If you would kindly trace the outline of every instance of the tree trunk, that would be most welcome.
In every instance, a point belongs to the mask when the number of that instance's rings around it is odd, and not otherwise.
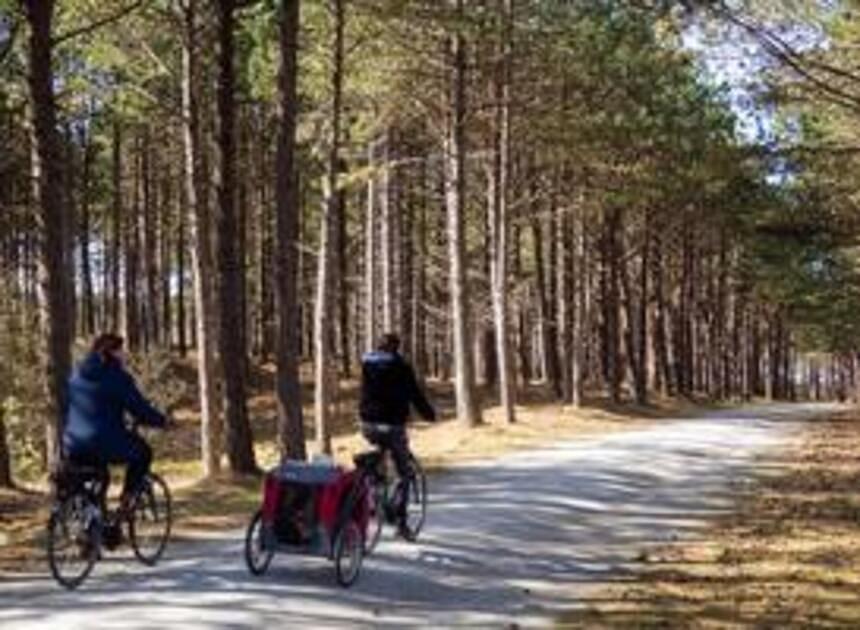
[[[22,0],[30,30],[28,53],[28,80],[33,116],[33,127],[35,142],[34,178],[35,194],[39,209],[37,214],[41,238],[40,261],[43,302],[46,312],[43,320],[47,326],[46,345],[44,358],[46,362],[48,411],[45,415],[48,465],[53,465],[59,456],[59,439],[66,407],[66,383],[71,366],[72,319],[69,312],[72,271],[68,264],[67,240],[63,237],[71,228],[63,207],[62,174],[62,158],[58,138],[52,62],[53,42],[52,26],[55,0]]]
[[[90,213],[92,166],[96,146],[92,139],[91,134],[87,134],[82,128],[80,135],[81,144],[84,151],[81,184],[81,199],[80,236],[79,241],[81,262],[80,269],[82,284],[83,332],[88,336],[94,335],[96,327],[96,318],[90,246],[90,234],[91,228]]]
[[[333,350],[331,324],[332,307],[334,303],[333,288],[335,284],[334,249],[339,207],[338,200],[338,175],[340,162],[339,151],[340,138],[345,15],[344,0],[332,0],[334,27],[332,85],[332,106],[331,135],[327,163],[326,186],[319,246],[317,288],[314,319],[315,377],[315,403],[316,437],[318,448],[322,453],[331,454],[331,441],[330,426],[333,403],[336,399],[338,384],[336,378],[332,373]]]
[[[601,276],[603,316],[603,349],[604,373],[611,401],[618,404],[621,399],[622,369],[619,314],[620,306],[620,298],[619,294],[621,253],[619,244],[621,220],[621,210],[616,207],[607,211],[607,215],[604,220],[602,250],[602,272]]]
[[[67,315],[69,319],[67,326],[70,336],[70,341],[74,341],[78,328],[77,282],[78,274],[74,252],[77,221],[77,197],[75,193],[76,181],[76,163],[74,145],[71,131],[67,123],[64,136],[58,134],[54,135],[61,143],[61,151],[64,150],[63,179],[61,186],[64,207],[63,246],[64,264],[71,272],[68,282],[67,291]]]
[[[549,334],[549,312],[550,308],[548,303],[545,255],[542,220],[539,211],[532,215],[532,231],[534,250],[535,280],[538,297],[537,304],[538,309],[539,323],[537,332],[541,348],[540,360],[541,368],[541,378],[552,382],[551,368],[545,348],[550,345]]]
[[[157,190],[153,174],[158,172],[157,164],[153,164],[155,157],[152,147],[151,131],[148,126],[144,128],[143,167],[142,180],[144,193],[143,197],[142,230],[143,240],[143,267],[145,286],[145,299],[143,307],[144,321],[145,347],[149,348],[158,344],[159,321],[158,316],[159,307],[158,286],[157,277],[158,273],[157,260]]]
[[[339,189],[337,193],[337,202],[338,206],[337,217],[335,254],[337,263],[336,282],[337,311],[338,323],[337,327],[340,364],[340,374],[345,378],[349,378],[351,371],[351,357],[349,335],[349,301],[350,289],[348,280],[347,205],[347,190]],[[339,173],[345,174],[348,170],[344,160],[339,161]]]
[[[392,202],[393,174],[394,166],[392,158],[392,134],[390,130],[386,134],[384,145],[385,149],[384,158],[384,163],[380,193],[380,243],[383,325],[384,332],[396,332],[395,299],[395,267],[396,231],[395,218],[396,212]]]
[[[221,374],[225,395],[226,450],[231,468],[235,473],[255,473],[257,469],[246,403],[247,349],[243,346],[244,338],[241,304],[238,300],[243,284],[242,252],[237,250],[236,237],[239,231],[236,203],[236,147],[234,42],[235,16],[235,0],[218,0],[217,7],[218,51],[217,55],[219,74],[216,91],[218,122],[217,136],[218,166],[216,174],[218,206],[217,233],[219,281],[219,342],[221,353]]]
[[[509,423],[515,422],[515,389],[512,379],[508,317],[508,222],[510,163],[510,106],[512,47],[511,38],[512,0],[501,0],[500,58],[495,83],[496,106],[494,119],[493,168],[493,193],[491,197],[490,221],[491,227],[491,263],[490,272],[493,310],[496,338],[496,361],[498,369],[499,398],[505,420]]]
[[[295,171],[295,142],[297,103],[297,57],[300,14],[300,0],[282,0],[280,6],[280,65],[278,79],[280,118],[276,163],[276,256],[277,352],[277,377],[278,437],[281,454],[289,458],[302,460],[306,458],[301,389],[299,377],[299,348],[300,342],[297,282],[298,225],[299,201]]]
[[[585,378],[586,344],[589,332],[587,328],[587,317],[588,277],[586,259],[585,209],[580,205],[578,209],[575,236],[574,234],[575,250],[571,258],[573,266],[572,270],[574,303],[571,321],[572,330],[571,369],[572,389],[571,404],[575,407],[581,407],[583,403]]]
[[[245,139],[247,135],[246,115],[243,115],[243,107],[238,107],[236,111],[236,122],[234,126],[236,133],[235,140],[236,144],[234,165],[237,169],[241,165],[243,169],[242,178],[235,178],[236,194],[237,226],[236,241],[238,268],[236,275],[237,286],[234,298],[238,304],[238,318],[237,325],[241,335],[239,344],[243,351],[245,358],[243,362],[246,371],[245,376],[245,383],[249,383],[250,375],[248,357],[251,349],[249,345],[248,286],[246,270],[248,266],[248,223],[250,214],[249,207],[249,188],[248,175],[245,170],[249,162],[248,143]]]
[[[427,321],[428,313],[425,304],[428,293],[428,271],[427,266],[430,262],[428,242],[428,204],[426,195],[422,195],[420,205],[417,231],[419,243],[416,259],[414,263],[414,273],[413,310],[412,319],[415,354],[413,358],[414,365],[421,379],[426,375],[428,368],[427,337],[428,325]],[[426,163],[422,163],[420,186],[427,186],[427,170]]]
[[[400,289],[398,293],[397,309],[398,313],[398,327],[403,339],[403,349],[407,356],[414,361],[415,353],[415,337],[413,327],[413,300],[415,287],[414,278],[414,260],[418,254],[415,239],[415,208],[411,188],[412,179],[405,172],[401,178],[400,194],[398,196],[398,213],[400,217],[399,227],[400,241],[397,251],[397,266]]]
[[[6,428],[4,416],[4,409],[2,404],[0,404],[0,488],[13,488],[13,481],[11,467],[11,458],[8,446]]]
[[[112,228],[110,286],[111,291],[110,324],[112,330],[117,331],[121,329],[120,300],[120,262],[122,254],[123,195],[122,184],[122,133],[119,121],[115,121],[113,125],[112,158],[112,193],[113,197],[112,210]]]
[[[128,346],[132,350],[136,350],[140,343],[139,292],[139,270],[140,228],[138,219],[139,215],[141,194],[140,179],[140,157],[139,138],[135,137],[134,149],[135,153],[133,162],[134,168],[132,183],[132,202],[125,215],[123,235],[124,271],[124,314],[123,321],[124,333]]]
[[[628,362],[633,381],[636,404],[644,405],[648,403],[647,328],[648,272],[650,245],[650,216],[646,210],[642,249],[638,274],[639,286],[634,290],[625,257],[623,251],[618,251],[621,259],[620,269],[626,312],[626,341]]]
[[[466,55],[463,35],[459,32],[451,36],[451,55],[453,63],[450,90],[450,108],[445,153],[445,193],[447,212],[447,225],[450,266],[449,281],[450,285],[456,378],[455,386],[457,415],[459,420],[469,426],[475,426],[481,423],[481,413],[476,399],[471,345],[469,331],[470,320],[466,269],[468,265],[465,240],[465,164],[466,148],[465,144],[466,102]],[[457,13],[462,13],[462,0],[456,0]]]
[[[216,390],[215,328],[212,316],[215,310],[214,289],[211,272],[214,265],[210,234],[210,214],[206,195],[200,183],[207,175],[201,166],[201,131],[199,121],[199,106],[196,94],[199,86],[197,53],[197,0],[188,0],[183,17],[184,23],[182,59],[183,72],[182,89],[184,168],[184,190],[189,213],[192,265],[199,392],[201,415],[201,457],[204,475],[213,476],[219,472],[222,449],[222,427]]]
[[[375,192],[375,177],[372,173],[367,184],[367,196],[365,216],[365,235],[364,239],[365,257],[365,350],[371,350],[376,342],[376,291],[376,236],[377,230]],[[374,148],[373,141],[368,145],[368,162],[369,170],[373,172]]]
[[[158,290],[160,301],[160,306],[158,320],[158,343],[168,350],[172,349],[173,339],[172,331],[173,327],[172,300],[170,283],[172,278],[181,283],[181,276],[177,276],[172,264],[171,221],[170,221],[173,202],[172,195],[172,168],[166,164],[164,176],[160,179],[161,192],[157,224],[158,234],[157,238],[158,246],[157,259],[160,272],[158,276]]]
[[[186,288],[186,248],[187,230],[186,215],[189,211],[187,198],[184,206],[181,200],[178,221],[178,232],[176,244],[176,256],[178,281],[177,292],[176,319],[178,348],[180,355],[184,358],[187,354],[187,346],[188,348],[185,294]]]

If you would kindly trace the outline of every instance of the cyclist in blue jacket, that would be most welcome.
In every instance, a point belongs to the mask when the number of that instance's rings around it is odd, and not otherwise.
[[[68,383],[68,404],[62,440],[65,456],[73,463],[105,468],[108,464],[127,464],[119,514],[125,513],[129,506],[129,502],[148,473],[152,459],[152,452],[148,444],[125,424],[124,413],[128,412],[138,423],[165,429],[169,420],[141,394],[133,378],[125,368],[122,337],[106,332],[96,338],[89,353],[77,366]]]

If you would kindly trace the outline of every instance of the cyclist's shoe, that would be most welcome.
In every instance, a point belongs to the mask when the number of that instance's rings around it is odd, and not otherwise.
[[[122,544],[123,540],[123,534],[121,524],[120,522],[111,522],[104,525],[102,532],[102,541],[106,549],[112,551]]]
[[[409,542],[414,542],[416,538],[412,530],[408,526],[406,522],[406,518],[404,517],[398,521],[397,531],[400,537]]]

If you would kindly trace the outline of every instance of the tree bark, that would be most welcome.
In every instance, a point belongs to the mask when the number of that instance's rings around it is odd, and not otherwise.
[[[154,173],[158,172],[157,165],[152,165],[155,158],[152,148],[151,130],[148,125],[144,129],[142,163],[143,206],[141,215],[143,244],[143,272],[145,300],[143,302],[143,309],[144,347],[148,349],[158,343],[158,334],[159,326],[158,315],[159,307],[157,273],[157,250],[156,217],[158,204],[157,199],[157,187],[154,181]]]
[[[338,382],[332,372],[333,347],[331,330],[333,297],[332,289],[335,285],[334,240],[338,222],[338,176],[340,159],[339,154],[341,116],[345,13],[344,0],[332,0],[332,7],[334,23],[333,60],[333,69],[331,77],[332,101],[331,135],[327,163],[326,186],[319,246],[317,286],[314,321],[315,375],[315,403],[316,437],[318,448],[322,453],[331,454],[331,441],[330,426],[333,402],[337,395]]]
[[[111,266],[110,275],[110,290],[111,296],[110,315],[111,329],[117,331],[121,329],[120,300],[120,262],[122,254],[123,194],[122,185],[122,133],[120,123],[116,120],[113,125],[112,152],[112,193],[113,197],[112,210]]]
[[[375,176],[371,175],[367,184],[367,197],[365,215],[365,235],[364,240],[365,266],[364,270],[365,276],[365,350],[370,350],[375,346],[377,333],[376,324],[376,313],[377,309],[376,298],[377,289],[376,284],[376,272],[377,228],[375,194]],[[374,145],[372,141],[368,147],[368,166],[372,173],[374,162]]]
[[[501,8],[500,51],[500,63],[496,70],[495,91],[496,106],[494,116],[493,171],[493,190],[490,213],[492,255],[490,273],[496,344],[496,361],[498,369],[499,399],[506,423],[515,423],[515,387],[512,380],[508,316],[508,262],[510,154],[511,135],[510,114],[512,47],[511,38],[512,0],[500,0]]]
[[[201,459],[205,477],[219,473],[223,434],[216,389],[215,328],[212,316],[216,307],[211,273],[214,263],[210,234],[211,218],[205,192],[201,190],[201,180],[206,177],[201,164],[201,134],[197,90],[200,84],[198,79],[197,0],[187,0],[183,13],[182,93],[184,166],[184,191],[189,213],[192,264],[199,393],[201,416]]]
[[[350,378],[351,368],[351,360],[349,328],[349,306],[350,286],[348,280],[348,260],[347,256],[348,246],[347,238],[348,232],[347,202],[348,198],[347,191],[342,188],[337,191],[337,215],[335,255],[336,259],[336,295],[337,329],[338,337],[337,344],[340,363],[340,375],[346,378]],[[348,167],[344,160],[339,160],[339,175],[348,173]]]
[[[455,386],[457,415],[459,420],[468,426],[475,426],[481,423],[481,413],[476,399],[471,345],[469,332],[470,320],[466,270],[468,266],[465,241],[465,170],[466,140],[465,135],[466,113],[466,55],[464,37],[459,32],[451,36],[451,55],[452,61],[450,91],[450,106],[445,153],[446,176],[445,181],[445,193],[447,212],[447,225],[450,266],[449,282],[450,286],[455,362]],[[462,0],[456,0],[457,12],[462,13]]]
[[[0,488],[12,488],[14,484],[13,481],[11,467],[11,458],[7,440],[7,435],[5,422],[3,405],[0,405]]]
[[[123,234],[124,272],[124,315],[123,320],[124,334],[129,348],[134,351],[139,347],[141,336],[139,297],[140,241],[140,229],[139,220],[141,195],[140,174],[140,146],[139,137],[135,137],[134,150],[131,205],[126,211]]]
[[[572,289],[574,297],[571,321],[572,331],[571,335],[572,341],[571,358],[571,404],[577,408],[582,406],[584,399],[586,344],[589,331],[586,327],[588,302],[588,277],[586,259],[585,209],[578,203],[574,238],[575,250],[571,258],[573,267],[571,274],[573,281]]]
[[[278,436],[281,453],[286,457],[302,460],[306,458],[305,440],[299,372],[299,352],[300,338],[297,281],[297,270],[299,202],[295,172],[295,143],[297,104],[297,57],[300,15],[300,0],[280,0],[280,65],[278,79],[279,101],[279,123],[276,165],[276,257],[277,353],[277,378]]]
[[[395,301],[395,213],[392,202],[393,174],[394,166],[392,158],[392,134],[390,130],[386,133],[384,144],[384,164],[380,192],[380,243],[383,325],[384,332],[396,332]]]
[[[182,195],[180,195],[180,208],[178,218],[178,232],[176,246],[177,275],[178,279],[176,312],[177,342],[180,356],[186,357],[188,347],[186,309],[186,266],[187,228],[186,215],[189,211],[188,200],[182,201]]]
[[[71,367],[72,319],[69,312],[72,279],[66,240],[64,236],[71,227],[63,207],[62,174],[62,159],[57,132],[56,106],[54,92],[54,74],[52,69],[54,0],[22,0],[30,31],[28,51],[28,83],[33,115],[33,125],[35,144],[34,176],[35,195],[39,210],[37,214],[41,238],[40,256],[41,280],[46,311],[44,321],[47,327],[45,355],[48,411],[45,415],[48,465],[54,465],[59,455],[59,440],[66,408],[66,383]]]
[[[158,342],[166,349],[171,350],[173,343],[173,319],[171,281],[175,278],[178,284],[182,284],[182,278],[173,267],[172,262],[171,216],[173,208],[173,194],[172,183],[174,179],[171,166],[165,165],[165,172],[160,181],[161,194],[158,209],[158,251],[157,258],[160,271],[158,275],[158,290],[160,301],[158,336]]]
[[[88,336],[94,335],[96,327],[96,318],[90,246],[90,232],[92,228],[90,217],[92,164],[96,147],[90,135],[82,129],[79,136],[84,153],[81,180],[81,208],[79,241],[81,262],[80,269],[82,285],[82,315],[83,332]]]
[[[621,254],[619,244],[621,220],[621,210],[617,208],[608,209],[604,220],[602,246],[602,268],[601,275],[603,318],[602,317],[604,375],[606,380],[610,399],[613,403],[619,403],[621,399],[622,368],[619,313],[620,307],[619,287],[620,283],[620,262]]]
[[[235,37],[235,0],[217,0],[218,68],[219,73],[216,91],[218,120],[216,185],[218,202],[217,237],[219,280],[219,342],[221,354],[221,374],[225,395],[226,450],[231,469],[236,473],[256,473],[257,469],[246,404],[247,350],[243,345],[245,338],[240,304],[237,300],[243,285],[242,252],[237,250],[236,236],[239,230],[236,203],[236,164],[235,75],[234,59]]]

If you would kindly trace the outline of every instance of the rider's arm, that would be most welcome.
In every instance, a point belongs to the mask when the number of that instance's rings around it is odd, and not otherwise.
[[[138,388],[133,378],[128,374],[124,374],[123,393],[123,402],[126,410],[140,423],[163,428],[166,424],[167,420],[165,416],[152,405],[143,395]]]
[[[431,422],[436,421],[436,414],[434,409],[427,399],[418,383],[413,369],[409,364],[405,363],[403,365],[405,372],[408,389],[410,393],[410,399],[415,408],[422,417]]]

